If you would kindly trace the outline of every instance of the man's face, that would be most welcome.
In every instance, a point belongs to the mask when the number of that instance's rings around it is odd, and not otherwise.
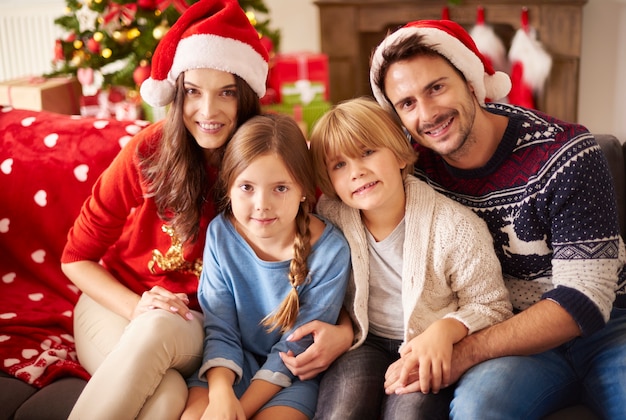
[[[446,60],[437,56],[420,56],[391,64],[384,80],[386,94],[405,127],[417,142],[443,156],[445,160],[452,164],[465,157],[474,140],[472,132],[478,104],[468,84]]]

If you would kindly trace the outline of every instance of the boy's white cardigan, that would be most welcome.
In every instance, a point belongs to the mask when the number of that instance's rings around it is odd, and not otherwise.
[[[425,330],[432,322],[445,317],[455,318],[468,328],[470,334],[512,316],[508,292],[503,283],[501,268],[494,251],[492,238],[484,222],[469,209],[437,192],[425,183],[410,175],[405,180],[406,205],[405,220],[405,237],[402,276],[402,306],[404,314],[404,342],[408,341]],[[351,280],[348,285],[344,303],[356,327],[353,349],[362,344],[368,334],[369,254],[364,225],[361,220],[360,211],[349,207],[338,200],[322,196],[317,206],[318,213],[335,223],[343,232],[350,245],[353,270]]]

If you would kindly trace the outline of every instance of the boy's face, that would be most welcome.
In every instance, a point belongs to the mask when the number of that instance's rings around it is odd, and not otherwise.
[[[389,148],[369,149],[363,148],[361,156],[351,157],[341,155],[327,158],[327,169],[329,177],[338,196],[346,205],[364,211],[373,211],[384,210],[400,203],[404,207],[404,189],[401,171],[407,164],[398,160]]]
[[[472,138],[471,134],[474,124],[478,104],[468,84],[447,61],[440,57],[420,56],[394,63],[390,66],[385,78],[385,90],[390,101],[407,130],[418,143],[433,150],[449,161],[454,161],[468,151],[466,141]]]

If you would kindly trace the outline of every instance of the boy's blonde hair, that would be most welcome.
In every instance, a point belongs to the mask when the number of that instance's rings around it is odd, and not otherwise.
[[[370,149],[377,149],[386,148],[392,151],[396,158],[407,164],[401,171],[403,179],[413,171],[413,165],[417,158],[417,154],[401,127],[393,117],[371,98],[362,97],[345,101],[338,104],[320,118],[313,129],[310,138],[310,147],[316,172],[317,183],[322,192],[328,196],[338,198],[328,174],[327,159],[335,156],[342,155],[349,157],[362,156],[363,148]]]

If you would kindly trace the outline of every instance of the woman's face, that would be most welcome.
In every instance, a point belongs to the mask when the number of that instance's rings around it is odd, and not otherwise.
[[[234,75],[217,69],[188,69],[184,75],[184,91],[183,119],[186,127],[195,139],[199,146],[208,150],[218,149],[226,143],[236,129],[237,115],[238,94]]]

